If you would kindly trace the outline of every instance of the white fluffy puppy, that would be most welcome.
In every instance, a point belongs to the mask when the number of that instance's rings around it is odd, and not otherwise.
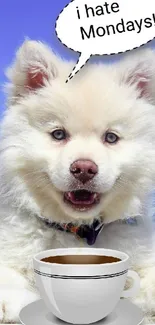
[[[32,258],[37,252],[51,248],[78,246],[80,242],[74,235],[56,228],[64,228],[71,223],[79,227],[84,223],[87,229],[84,236],[86,238],[85,245],[92,244],[96,247],[103,247],[123,250],[130,255],[133,269],[137,271],[141,278],[141,292],[134,302],[142,307],[146,314],[146,322],[151,323],[155,314],[155,251],[153,245],[153,231],[151,221],[152,212],[148,207],[148,195],[155,181],[155,99],[154,92],[155,54],[150,50],[139,50],[114,65],[88,64],[69,83],[65,82],[74,65],[74,62],[66,62],[57,56],[45,45],[38,42],[26,41],[18,52],[15,62],[8,72],[9,83],[7,87],[7,108],[1,126],[0,156],[0,320],[3,323],[18,321],[18,314],[22,306],[38,298],[38,294],[35,290],[32,263]],[[96,218],[105,224],[97,239],[94,235],[92,223]],[[135,217],[136,222],[132,225],[124,221],[129,216]]]

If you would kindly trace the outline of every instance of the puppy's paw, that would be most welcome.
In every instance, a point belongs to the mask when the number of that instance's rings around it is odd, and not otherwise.
[[[136,304],[143,310],[145,315],[146,315],[146,319],[149,319],[148,324],[154,324],[155,318],[155,266],[152,266],[152,267],[139,270],[139,274],[141,279],[141,287],[138,295],[137,296],[131,300]]]
[[[11,288],[4,286],[0,286],[0,323],[19,323],[19,314],[22,308],[28,304],[34,301],[39,299],[39,297],[37,294],[30,291],[26,289],[17,289]]]

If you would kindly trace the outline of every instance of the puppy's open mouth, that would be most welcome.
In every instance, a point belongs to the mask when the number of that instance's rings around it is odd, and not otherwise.
[[[76,190],[78,191],[66,192],[64,194],[64,201],[75,209],[78,210],[83,210],[81,211],[89,210],[100,202],[100,195],[101,194],[92,192],[85,190]]]

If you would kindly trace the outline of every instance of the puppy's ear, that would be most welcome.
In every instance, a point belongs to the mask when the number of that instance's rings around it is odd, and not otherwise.
[[[130,86],[134,87],[137,93],[137,98],[143,98],[150,101],[154,101],[155,97],[154,91],[153,91],[155,83],[155,53],[153,50],[147,49],[145,50],[138,50],[136,54],[132,54],[128,55],[126,59],[122,62],[122,66],[120,70],[121,83],[124,83]]]
[[[8,69],[6,73],[9,80],[10,80],[10,84],[9,84],[11,92],[10,96],[13,102],[17,101],[19,97],[27,95],[28,92],[33,92],[40,88],[45,86],[49,80],[52,80],[56,78],[58,74],[57,66],[59,65],[59,60],[48,47],[44,44],[40,42],[32,41],[25,41],[21,48],[17,52],[15,61],[12,67]]]

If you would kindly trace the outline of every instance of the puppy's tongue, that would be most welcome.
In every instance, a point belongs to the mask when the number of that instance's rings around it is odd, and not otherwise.
[[[67,192],[65,194],[65,199],[75,205],[91,205],[95,203],[96,203],[97,200],[99,195],[97,193],[93,193],[85,190],[77,190],[79,191]]]

